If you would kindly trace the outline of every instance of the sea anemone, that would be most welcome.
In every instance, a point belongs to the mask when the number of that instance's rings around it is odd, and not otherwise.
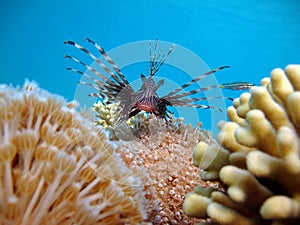
[[[173,124],[166,125],[165,120],[158,120],[155,116],[151,115],[147,117],[145,114],[138,114],[130,123],[133,128],[127,128],[127,132],[132,132],[134,129],[133,139],[125,141],[121,139],[113,142],[117,144],[117,151],[124,160],[127,165],[142,179],[146,194],[146,198],[150,201],[150,207],[148,210],[148,221],[154,224],[180,224],[185,225],[190,224],[194,224],[200,220],[189,218],[183,213],[182,206],[185,195],[192,190],[197,183],[201,183],[205,186],[212,186],[217,187],[217,183],[209,181],[205,183],[198,178],[199,169],[193,166],[192,161],[192,154],[193,146],[200,140],[205,141],[209,143],[211,139],[210,133],[204,130],[200,130],[200,127],[194,127],[190,125],[185,125],[183,118],[174,119]],[[124,127],[123,133],[126,132]]]
[[[113,146],[108,140],[103,130],[94,126],[93,122],[76,112],[76,103],[72,102],[68,103],[61,97],[51,94],[39,88],[35,82],[26,82],[22,89],[4,85],[0,85],[0,220],[3,225],[17,224],[21,225],[56,224],[137,224],[142,222],[146,217],[146,202],[141,182],[127,166],[115,151]]]
[[[191,191],[196,184],[200,183],[206,187],[219,187],[218,182],[204,181],[198,177],[199,169],[193,166],[192,157],[192,151],[197,142],[202,141],[210,145],[212,140],[211,133],[201,129],[201,122],[195,128],[190,124],[186,125],[183,118],[176,118],[172,117],[168,122],[157,118],[153,115],[144,113],[139,113],[135,116],[130,118],[125,124],[117,125],[116,121],[118,105],[115,103],[99,102],[93,106],[96,116],[96,125],[100,125],[109,131],[110,137],[117,146],[117,151],[125,162],[143,182],[146,197],[150,203],[148,210],[148,221],[153,224],[180,224],[184,225],[197,223],[200,219],[189,218],[183,213],[182,206],[186,194]]]

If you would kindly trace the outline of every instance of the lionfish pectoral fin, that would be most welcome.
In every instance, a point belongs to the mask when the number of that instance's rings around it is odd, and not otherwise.
[[[160,100],[159,104],[163,104],[167,106],[172,106],[172,104],[166,99],[162,98],[158,99]]]
[[[221,66],[221,67],[214,69],[203,74],[193,79],[177,88],[171,92],[164,96],[162,97],[168,98],[173,96],[184,89],[206,77],[219,71],[228,68],[230,68],[230,66]],[[203,91],[205,88],[201,89],[198,89]],[[213,85],[212,87],[214,87]],[[189,93],[188,91],[187,93]]]
[[[189,102],[193,102],[188,100],[190,99],[184,99],[182,100],[172,100],[168,101],[168,100],[166,101],[170,102],[170,105],[176,107],[176,106],[189,107],[199,108],[206,109],[212,109],[216,110],[220,112],[222,112],[222,109],[212,106],[205,105],[201,104],[191,103]]]
[[[254,84],[249,82],[233,82],[229,83],[225,83],[220,85],[220,88],[224,89],[235,90],[247,90],[254,86]]]
[[[117,74],[119,76],[117,76],[106,66],[97,58],[94,58],[94,59],[105,71],[111,75],[115,81],[116,81],[121,84],[128,85],[129,83],[125,76],[117,65],[110,57],[100,45],[90,39],[86,37],[83,37],[90,43],[92,43],[97,50],[101,53],[107,62],[111,65],[113,69]],[[93,54],[89,53],[87,53],[91,55]]]
[[[138,109],[135,109],[129,113],[129,118],[130,118],[136,115],[140,112],[142,111]]]

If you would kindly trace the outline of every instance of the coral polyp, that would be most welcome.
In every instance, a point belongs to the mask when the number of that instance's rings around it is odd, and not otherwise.
[[[140,224],[146,217],[146,202],[141,182],[114,151],[114,148],[107,138],[103,130],[95,127],[93,122],[76,112],[76,102],[68,103],[62,98],[41,89],[33,82],[26,82],[23,88],[15,88],[1,84],[0,91],[0,208],[0,223],[4,225],[18,224],[23,225],[56,224]]]

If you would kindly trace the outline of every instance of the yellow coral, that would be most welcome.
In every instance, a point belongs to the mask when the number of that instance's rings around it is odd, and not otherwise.
[[[219,178],[219,172],[220,168],[227,164],[228,164],[229,157],[229,153],[227,150],[220,146],[215,143],[210,144],[210,145],[203,141],[202,141],[198,143],[194,149],[193,156],[193,163],[201,169],[200,174],[201,178],[204,180],[211,180]]]
[[[252,88],[249,93],[243,94],[234,101],[234,105],[228,108],[228,116],[231,122],[219,122],[220,132],[217,137],[219,144],[230,151],[229,161],[226,166],[210,165],[202,168],[205,170],[211,168],[220,168],[214,172],[219,174],[220,180],[229,187],[225,195],[214,189],[208,196],[206,191],[195,191],[188,195],[185,202],[185,212],[191,216],[202,217],[208,216],[221,224],[300,224],[300,218],[300,102],[300,65],[289,65],[284,70],[276,69],[271,72],[270,78],[264,78],[261,82],[261,86]],[[211,155],[210,163],[220,163],[216,153]],[[203,152],[207,151],[212,146],[205,146]],[[192,207],[198,208],[198,214]],[[200,208],[201,203],[207,207]],[[195,193],[201,197],[194,197]],[[194,156],[199,155],[194,152]]]
[[[3,85],[0,88],[0,220],[2,225],[21,224],[28,225],[51,224],[139,224],[146,218],[146,203],[140,181],[124,163],[120,157],[114,153],[114,149],[102,130],[95,127],[93,123],[76,112],[76,103],[65,103],[63,99],[40,89],[35,83],[26,82],[23,88],[15,88]]]
[[[100,125],[104,127],[105,128],[113,127],[116,125],[117,121],[117,120],[119,105],[118,103],[109,103],[109,102],[105,100],[104,102],[99,101],[93,105],[93,108],[96,113],[96,117],[99,118],[95,121],[96,125]]]

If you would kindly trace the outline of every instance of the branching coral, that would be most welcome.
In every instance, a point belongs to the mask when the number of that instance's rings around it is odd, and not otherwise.
[[[114,151],[112,144],[108,141],[105,134],[102,130],[95,127],[93,123],[76,112],[75,108],[76,104],[66,102],[61,98],[51,94],[41,89],[34,83],[26,82],[23,88],[15,88],[3,85],[0,86],[0,202],[0,223],[4,225],[17,224],[23,225],[56,224],[139,224],[146,218],[146,202],[140,181]]]
[[[100,125],[105,128],[113,127],[116,123],[117,121],[117,117],[118,113],[119,105],[118,103],[109,103],[109,102],[105,100],[104,102],[99,101],[93,105],[93,108],[96,113],[96,117],[99,118],[95,121],[96,125]]]
[[[289,65],[284,70],[278,69],[272,70],[270,78],[266,78],[261,81],[261,86],[252,88],[249,93],[242,94],[239,99],[235,100],[233,106],[228,108],[228,116],[231,122],[219,122],[220,132],[216,138],[220,145],[206,146],[199,144],[194,153],[194,159],[204,171],[210,172],[209,167],[214,169],[214,179],[219,178],[227,187],[226,193],[215,190],[208,191],[204,189],[192,192],[187,196],[184,205],[184,210],[188,215],[202,218],[209,217],[221,224],[300,224],[300,109],[300,65]],[[204,154],[209,151],[211,165],[201,166],[206,163],[202,162],[199,147]],[[227,149],[231,154],[222,158],[218,153]]]

